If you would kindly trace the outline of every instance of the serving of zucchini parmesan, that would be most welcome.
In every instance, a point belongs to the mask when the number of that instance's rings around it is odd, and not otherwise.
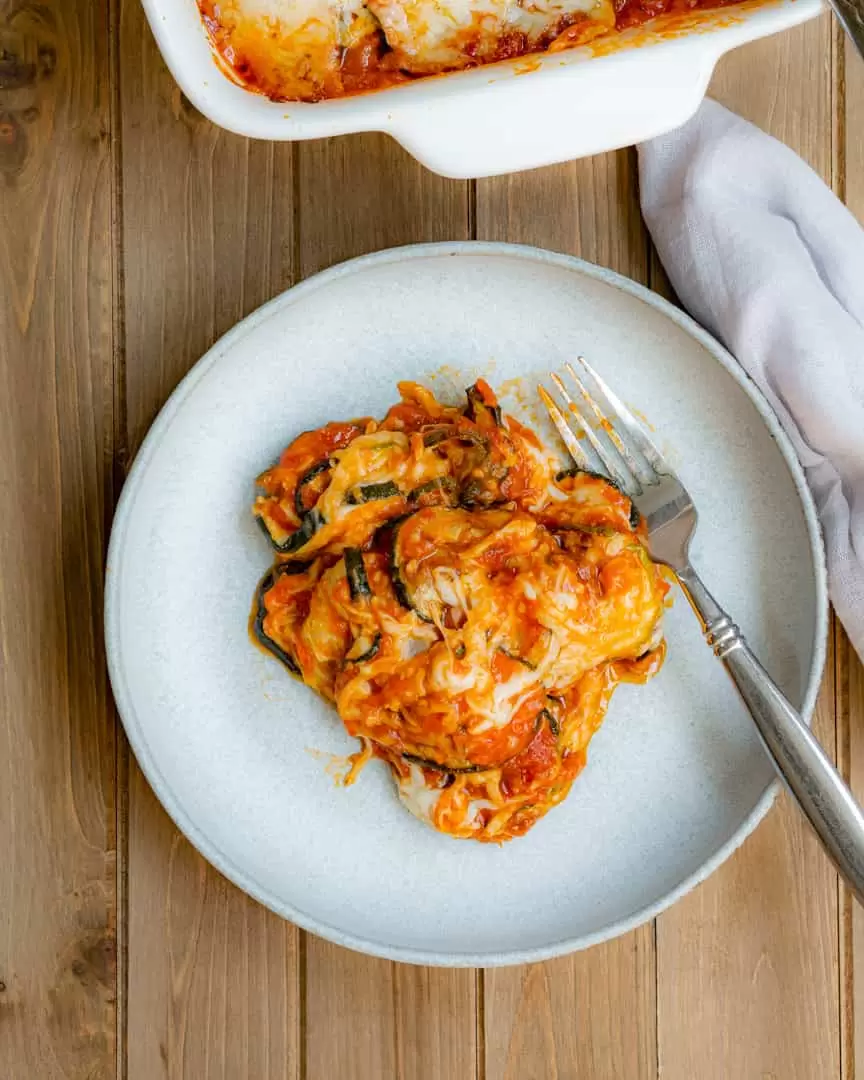
[[[440,404],[429,390],[411,382],[398,385],[401,399],[381,421],[364,418],[329,424],[298,436],[259,480],[254,512],[273,546],[276,562],[260,584],[252,611],[252,630],[257,641],[336,709],[348,732],[362,741],[356,765],[374,755],[388,763],[404,805],[422,820],[455,837],[499,842],[521,835],[564,797],[585,763],[587,749],[619,681],[643,682],[659,669],[664,655],[661,621],[667,585],[646,551],[643,526],[629,499],[603,477],[558,466],[534,433],[511,417],[504,417],[489,386],[478,379],[461,408]]]

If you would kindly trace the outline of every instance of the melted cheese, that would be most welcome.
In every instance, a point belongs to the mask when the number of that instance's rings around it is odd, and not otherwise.
[[[426,73],[475,65],[545,47],[567,28],[577,24],[584,28],[583,41],[614,26],[614,10],[610,0],[530,0],[526,4],[513,0],[369,0],[369,6],[380,22],[389,45],[394,51],[401,67],[414,73]]]
[[[345,91],[341,68],[344,51],[370,40],[376,40],[379,30],[377,20],[362,0],[201,0],[202,15],[214,41],[225,60],[244,82],[250,83],[272,98],[310,100],[339,95]]]
[[[496,421],[492,392],[482,385],[466,412],[441,406],[419,388],[402,388],[403,400],[381,424],[327,425],[319,442],[308,432],[283,454],[275,473],[260,478],[265,493],[254,507],[269,528],[300,508],[324,522],[296,556],[312,562],[308,570],[280,578],[264,598],[266,635],[299,666],[303,680],[335,705],[348,731],[364,739],[391,766],[403,801],[419,818],[454,836],[498,841],[520,835],[563,797],[585,761],[585,748],[602,719],[617,681],[642,681],[656,671],[662,658],[661,618],[666,587],[633,522],[629,500],[602,479],[586,474],[555,476],[552,464],[525,430]]]
[[[239,81],[275,99],[314,101],[400,81],[410,75],[433,73],[484,63],[548,47],[558,40],[572,47],[614,27],[615,17],[611,0],[416,0],[268,0],[199,0],[202,16],[217,50]]]

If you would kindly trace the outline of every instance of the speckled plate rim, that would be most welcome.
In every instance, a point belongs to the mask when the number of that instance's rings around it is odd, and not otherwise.
[[[524,260],[528,272],[532,263],[550,265],[593,278],[632,296],[662,314],[700,344],[732,378],[752,402],[774,440],[788,468],[803,509],[811,551],[816,598],[812,657],[802,711],[808,725],[814,710],[825,661],[828,620],[827,574],[824,547],[816,509],[795,450],[762,393],[726,349],[685,313],[645,287],[617,273],[575,257],[524,245],[470,241],[409,245],[385,250],[340,263],[283,292],[248,316],[219,339],[179,383],[156,418],[135,457],[116,509],[107,556],[105,596],[105,637],[108,669],[115,700],[130,744],[144,774],[168,814],[197,850],[234,884],[273,911],[302,928],[342,946],[382,958],[414,964],[456,967],[493,967],[535,962],[574,952],[625,934],[660,914],[712,874],[745,841],[772,807],[780,782],[773,780],[738,829],[695,871],[657,901],[595,933],[563,939],[545,946],[504,952],[456,953],[395,947],[344,932],[281,900],[238,867],[191,820],[161,773],[147,743],[145,727],[136,711],[123,674],[118,642],[118,581],[111,569],[120,562],[133,506],[150,462],[170,428],[176,414],[226,350],[236,347],[251,331],[315,291],[373,266],[428,258],[492,256]]]

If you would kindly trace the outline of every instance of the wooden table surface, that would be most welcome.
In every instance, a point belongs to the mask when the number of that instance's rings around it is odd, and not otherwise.
[[[0,1079],[331,1080],[650,1080],[852,1080],[858,1056],[864,1078],[864,922],[793,809],[782,801],[737,855],[700,888],[652,923],[606,946],[537,966],[491,971],[421,969],[365,958],[298,931],[247,898],[207,865],[172,826],[131,758],[114,710],[105,671],[101,624],[103,562],[112,512],[129,463],[162,402],[191,364],[236,320],[299,279],[351,255],[413,241],[477,238],[526,242],[575,253],[662,289],[662,276],[639,216],[634,152],[625,151],[529,174],[473,183],[445,181],[423,170],[392,142],[375,135],[291,146],[249,142],[212,128],[181,96],[157,54],[137,0],[9,0],[0,7],[0,530]],[[712,84],[713,94],[793,146],[864,218],[864,69],[826,17],[724,59]],[[864,676],[839,626],[834,626],[815,728],[864,796]]]

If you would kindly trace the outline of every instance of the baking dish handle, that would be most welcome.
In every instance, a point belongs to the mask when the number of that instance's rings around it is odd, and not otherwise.
[[[403,102],[388,115],[384,129],[429,169],[444,176],[460,179],[487,177],[583,157],[644,140],[682,125],[699,108],[716,61],[725,50],[706,36],[703,41],[669,42],[583,60],[578,57],[543,57],[532,70],[521,68],[476,70],[440,83],[437,94]],[[467,80],[482,81],[482,86],[467,87]]]

